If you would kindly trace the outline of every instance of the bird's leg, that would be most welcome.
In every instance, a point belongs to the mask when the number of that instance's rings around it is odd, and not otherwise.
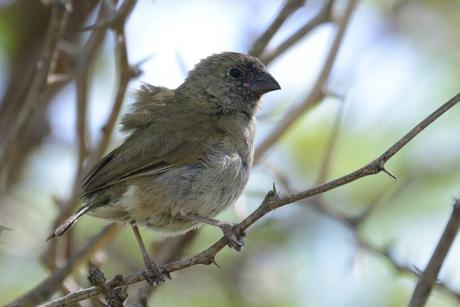
[[[238,251],[240,251],[244,243],[242,239],[246,234],[239,234],[235,233],[234,226],[228,223],[222,222],[216,219],[211,218],[207,217],[198,216],[190,213],[185,213],[187,214],[182,214],[178,215],[182,218],[218,227],[221,229],[224,235],[228,242],[228,245]]]
[[[152,285],[156,285],[161,282],[165,282],[167,278],[172,279],[168,272],[165,274],[161,272],[160,268],[150,256],[147,252],[143,241],[138,228],[135,222],[131,222],[131,226],[133,231],[142,253],[144,262],[146,267],[146,269],[143,274],[147,282],[148,282]]]

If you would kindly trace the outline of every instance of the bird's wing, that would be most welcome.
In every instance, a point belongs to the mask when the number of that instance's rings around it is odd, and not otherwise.
[[[122,121],[124,128],[135,129],[124,143],[105,156],[89,173],[83,181],[84,196],[88,196],[95,192],[117,183],[138,177],[156,175],[181,166],[190,164],[200,159],[208,148],[209,135],[205,126],[207,121],[194,117],[188,112],[181,112],[180,108],[171,111],[171,107],[161,99],[151,97],[143,106],[139,100],[135,106],[135,112],[149,112],[149,116],[145,116],[141,119],[132,118],[127,121],[127,117],[133,113],[128,114]],[[169,112],[165,115],[166,108]],[[156,96],[161,94],[162,89]]]

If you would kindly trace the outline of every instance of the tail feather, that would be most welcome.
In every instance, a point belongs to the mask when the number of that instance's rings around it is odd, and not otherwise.
[[[54,231],[47,239],[47,241],[56,237],[60,236],[66,232],[67,230],[73,226],[76,221],[90,209],[90,206],[85,206],[81,208],[78,211],[68,218],[60,225]]]

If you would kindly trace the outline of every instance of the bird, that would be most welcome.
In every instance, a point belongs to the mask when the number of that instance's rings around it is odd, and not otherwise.
[[[170,278],[169,273],[163,273],[158,265],[146,251],[138,226],[142,226],[172,235],[178,235],[206,224],[220,228],[230,247],[239,250],[243,244],[241,236],[236,234],[232,225],[215,219],[216,215],[236,202],[246,186],[253,162],[256,119],[255,115],[260,106],[262,95],[282,88],[258,58],[237,52],[222,52],[203,59],[189,72],[184,82],[174,90],[144,83],[139,89],[130,110],[121,119],[122,131],[128,134],[124,142],[106,155],[90,170],[82,182],[82,198],[84,205],[74,214],[68,218],[51,234],[49,238],[61,236],[85,214],[115,222],[130,224],[142,253],[146,269],[144,273],[145,279],[153,285]]]

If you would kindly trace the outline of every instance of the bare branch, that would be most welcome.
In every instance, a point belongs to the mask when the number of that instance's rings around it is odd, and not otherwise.
[[[328,79],[332,69],[333,64],[336,58],[348,24],[358,0],[350,0],[346,8],[344,15],[338,24],[338,28],[330,49],[320,73],[310,92],[303,102],[294,106],[288,111],[283,119],[262,143],[257,147],[254,159],[257,163],[264,155],[284,134],[293,124],[297,120],[303,115],[305,111],[311,108],[324,97],[323,89]]]
[[[340,105],[339,105],[330,136],[326,145],[326,151],[323,157],[323,161],[322,161],[318,176],[317,183],[319,184],[325,182],[329,175],[333,156],[337,143],[343,116],[344,110],[345,100],[340,100]]]
[[[460,199],[456,199],[451,216],[439,240],[435,250],[426,267],[419,279],[416,286],[410,301],[409,307],[423,307],[426,303],[434,285],[437,281],[437,277],[444,261],[460,228]]]
[[[325,192],[367,176],[373,175],[381,172],[385,163],[428,126],[453,107],[460,101],[460,92],[423,120],[377,158],[371,162],[355,171],[334,180],[324,183],[301,192],[288,194],[280,197],[275,190],[269,191],[259,207],[254,211],[240,223],[235,226],[236,232],[242,232],[258,220],[271,211],[291,203],[311,197]],[[173,272],[199,264],[204,264],[208,265],[214,263],[214,259],[218,252],[224,248],[227,244],[225,237],[223,237],[207,249],[191,257],[172,262],[161,266],[163,273]],[[102,291],[100,287],[92,287],[69,294],[42,306],[66,306],[98,294]],[[144,280],[142,272],[127,276],[119,286],[132,284]],[[105,285],[110,288],[110,281]]]
[[[90,164],[101,159],[108,147],[111,136],[122,105],[128,84],[132,78],[136,77],[141,73],[134,67],[130,66],[127,53],[126,39],[123,25],[115,27],[116,46],[118,74],[118,78],[117,91],[111,114],[102,129],[103,133],[99,146]]]
[[[248,53],[253,56],[260,57],[263,53],[268,44],[273,37],[288,18],[290,16],[298,9],[305,4],[305,0],[286,0],[286,1],[279,13],[275,18],[271,24],[267,28],[253,44],[249,52]]]
[[[334,0],[328,0],[328,2],[323,6],[318,14],[314,18],[310,20],[306,23],[277,47],[273,50],[265,54],[261,54],[261,61],[267,65],[271,63],[274,59],[278,57],[298,42],[307,35],[314,29],[322,24],[327,22],[331,20],[331,12]]]

